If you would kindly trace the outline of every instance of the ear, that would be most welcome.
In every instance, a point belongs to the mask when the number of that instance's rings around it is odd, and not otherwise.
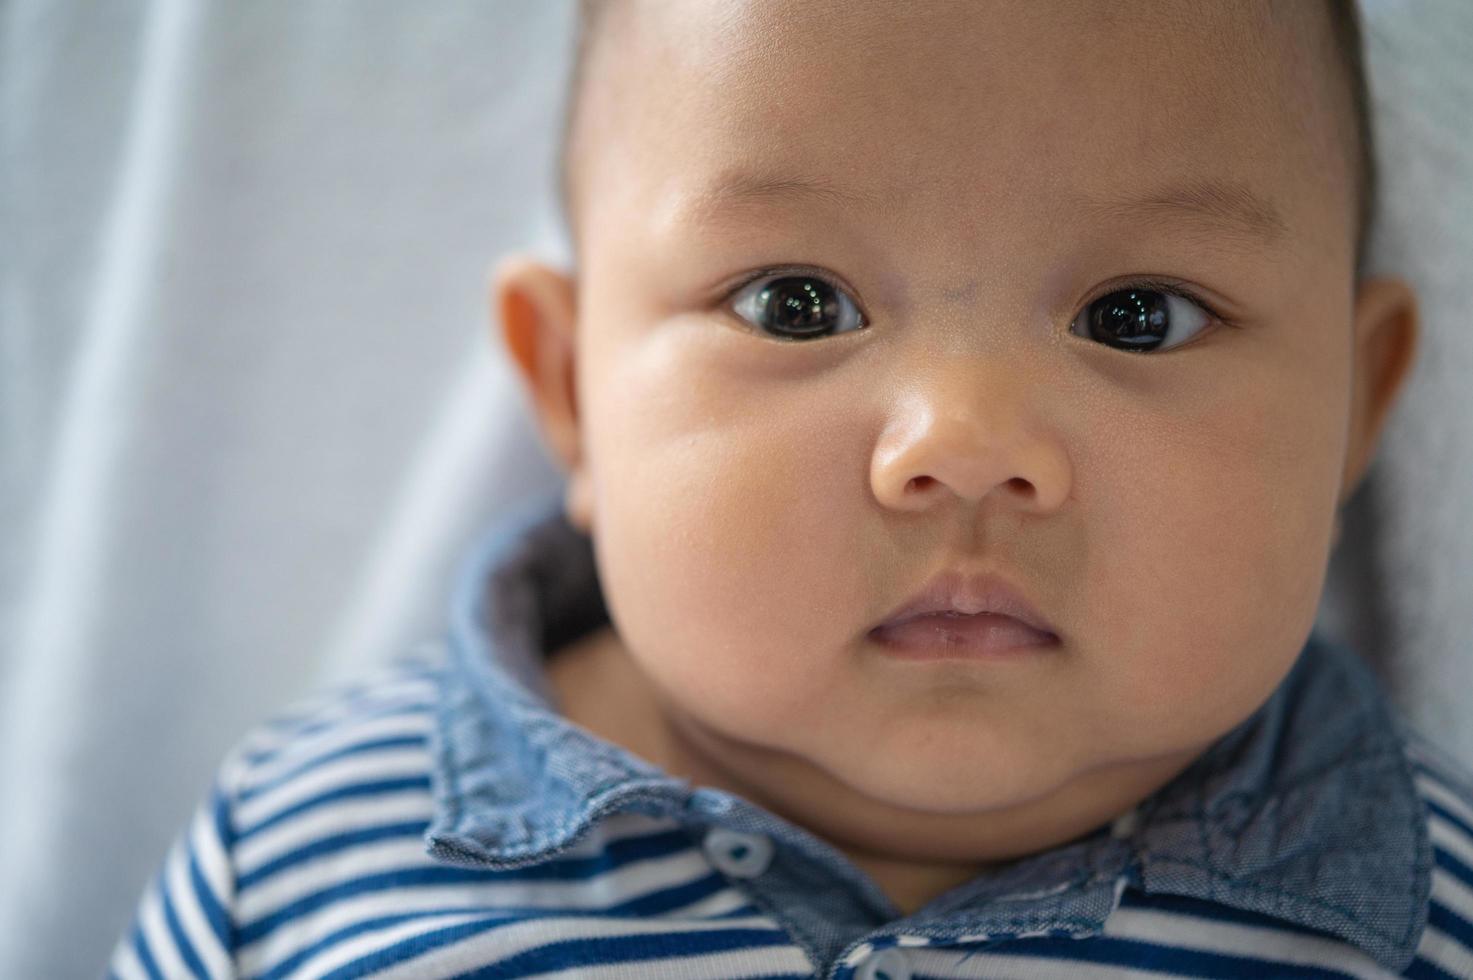
[[[1382,428],[1414,362],[1419,340],[1419,316],[1415,294],[1404,280],[1393,278],[1372,278],[1358,284],[1353,313],[1353,334],[1352,401],[1349,436],[1340,503],[1344,503],[1355,491],[1374,457]]]
[[[526,256],[513,255],[498,262],[491,276],[491,300],[493,329],[499,325],[500,337],[518,372],[532,404],[543,439],[561,464],[567,476],[564,507],[571,523],[588,533],[592,524],[592,500],[582,444],[576,387],[576,281],[572,276]]]

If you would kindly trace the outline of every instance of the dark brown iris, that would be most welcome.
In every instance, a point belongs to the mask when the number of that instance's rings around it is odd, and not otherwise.
[[[796,336],[808,336],[827,332],[834,326],[840,313],[840,302],[834,289],[820,279],[790,276],[776,279],[757,294],[756,305],[767,329]]]
[[[1123,350],[1148,351],[1160,346],[1166,338],[1169,328],[1168,297],[1160,292],[1145,290],[1124,290],[1108,294],[1091,304],[1087,318],[1089,331],[1092,338]]]

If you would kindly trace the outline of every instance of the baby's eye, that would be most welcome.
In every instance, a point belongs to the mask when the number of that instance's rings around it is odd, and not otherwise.
[[[764,332],[785,340],[798,340],[854,330],[867,325],[854,302],[843,289],[816,275],[805,273],[786,273],[754,280],[737,291],[732,305],[733,311]]]
[[[1212,315],[1201,303],[1165,288],[1138,285],[1112,291],[1088,304],[1071,325],[1071,332],[1077,332],[1076,326],[1084,331],[1081,335],[1120,350],[1142,353],[1162,348],[1174,348],[1195,336],[1211,323]]]

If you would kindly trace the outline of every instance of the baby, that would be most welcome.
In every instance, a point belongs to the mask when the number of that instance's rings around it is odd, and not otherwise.
[[[1361,479],[1414,358],[1418,313],[1407,284],[1363,274],[1375,179],[1356,14],[1347,2],[877,2],[873,0],[621,0],[585,4],[561,176],[576,272],[514,257],[494,277],[495,318],[566,480],[565,492],[506,517],[469,556],[448,642],[282,716],[242,741],[146,894],[110,965],[114,976],[655,977],[1473,976],[1473,780],[1397,715],[1360,657],[1312,631],[1342,506]]]

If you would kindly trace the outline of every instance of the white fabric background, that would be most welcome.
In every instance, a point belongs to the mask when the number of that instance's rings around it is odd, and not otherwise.
[[[469,535],[508,506],[559,483],[487,322],[487,270],[498,255],[523,246],[563,256],[551,208],[554,140],[568,60],[569,2],[208,4],[176,0],[120,4],[0,0],[0,977],[93,976],[228,744],[285,700],[440,630],[447,579]],[[1376,0],[1369,46],[1386,164],[1386,216],[1375,265],[1406,270],[1424,293],[1426,342],[1409,399],[1393,418],[1385,450],[1353,508],[1324,609],[1325,628],[1356,643],[1381,667],[1401,705],[1471,764],[1473,530],[1462,515],[1473,486],[1473,415],[1469,411],[1473,164],[1473,7],[1457,0]]]

